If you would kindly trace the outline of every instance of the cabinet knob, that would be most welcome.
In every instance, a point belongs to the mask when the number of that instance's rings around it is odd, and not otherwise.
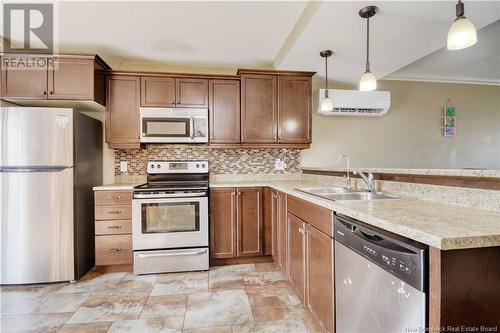
[[[43,95],[47,95],[47,91],[43,91]]]
[[[112,226],[108,226],[108,229],[120,229],[123,227],[114,225]]]
[[[121,199],[121,196],[116,196],[115,199]]]
[[[123,250],[120,248],[112,248],[108,250],[111,252],[119,252]]]
[[[111,211],[108,213],[113,214],[121,214],[121,211]]]
[[[50,90],[52,91],[49,91],[49,94],[52,94],[50,95],[54,94],[54,91]]]

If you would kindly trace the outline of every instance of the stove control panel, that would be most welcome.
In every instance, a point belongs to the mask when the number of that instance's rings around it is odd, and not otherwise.
[[[209,162],[205,160],[200,160],[198,161],[148,161],[147,166],[147,174],[157,174],[180,173],[209,173]]]

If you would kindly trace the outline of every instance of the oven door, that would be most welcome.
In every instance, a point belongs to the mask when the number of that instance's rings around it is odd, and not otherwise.
[[[204,109],[167,109],[141,108],[140,113],[140,133],[141,131],[140,141],[144,143],[173,143],[208,142],[208,110]]]
[[[133,199],[133,250],[162,249],[188,247],[199,247],[208,246],[208,197],[192,197],[190,198],[169,198],[147,199]]]

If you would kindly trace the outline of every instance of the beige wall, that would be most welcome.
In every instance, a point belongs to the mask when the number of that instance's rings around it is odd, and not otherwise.
[[[400,81],[379,81],[379,90],[390,90],[392,97],[391,108],[386,116],[380,117],[324,116],[317,114],[317,92],[313,105],[313,128],[311,148],[301,153],[301,166],[334,167],[345,166],[337,164],[337,157],[343,153],[349,155],[352,167],[419,168],[443,168],[447,169],[474,168],[500,169],[500,86],[494,86]],[[443,137],[441,125],[442,109],[449,97],[457,108],[457,136],[453,138]]]

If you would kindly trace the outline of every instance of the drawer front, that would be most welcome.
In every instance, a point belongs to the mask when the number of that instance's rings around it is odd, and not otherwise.
[[[114,206],[95,206],[95,220],[112,220],[119,219],[117,220],[131,219],[131,215],[132,205],[116,205]]]
[[[95,235],[103,235],[124,234],[131,234],[132,230],[132,220],[112,220],[110,221],[107,220],[103,221],[95,221]]]
[[[94,194],[95,201],[95,205],[126,205],[132,203],[132,192],[128,191],[95,191]]]
[[[103,236],[95,236],[95,257],[96,265],[107,265],[128,264],[132,263],[132,235],[107,235]]]
[[[289,212],[310,224],[325,233],[331,237],[333,237],[333,212],[326,208],[322,207],[301,199],[288,195],[287,198],[287,208]]]

